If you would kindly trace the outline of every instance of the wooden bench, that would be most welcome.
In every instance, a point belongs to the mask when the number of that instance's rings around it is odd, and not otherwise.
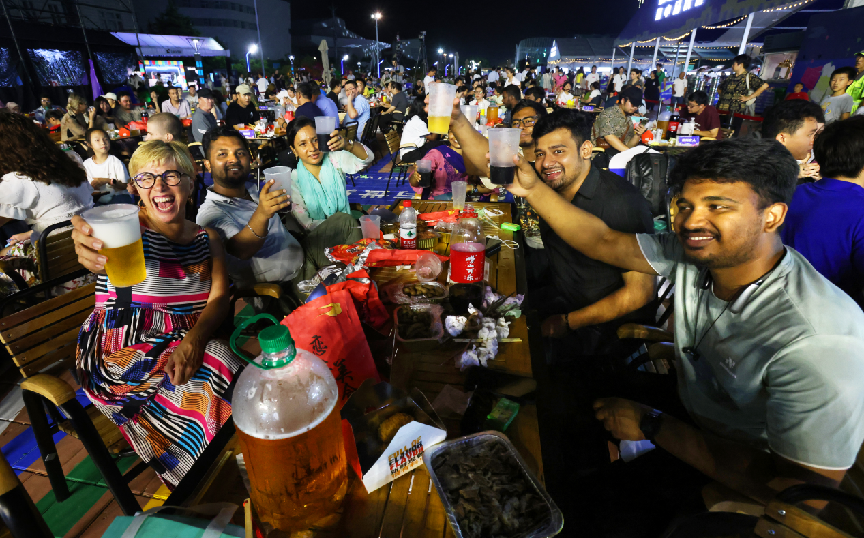
[[[147,467],[143,462],[135,466],[123,477],[115,464],[107,447],[118,447],[124,442],[119,428],[93,406],[84,407],[77,401],[75,391],[68,383],[57,376],[59,372],[75,368],[78,332],[95,307],[95,284],[90,284],[63,295],[46,300],[0,320],[0,341],[25,379],[21,384],[24,401],[48,476],[58,502],[67,499],[70,494],[45,412],[46,407],[60,429],[81,440],[125,514],[131,515],[140,510],[139,506],[127,483]],[[24,291],[23,294],[37,294],[64,282],[62,278],[49,281]]]

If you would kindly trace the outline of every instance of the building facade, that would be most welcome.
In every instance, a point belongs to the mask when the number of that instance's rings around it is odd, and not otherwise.
[[[182,15],[190,18],[193,25],[202,35],[218,39],[232,54],[233,58],[242,58],[251,44],[258,44],[262,49],[264,58],[280,59],[292,54],[291,37],[291,17],[290,2],[283,0],[257,0],[257,17],[256,13],[256,0],[174,0],[174,4]],[[148,23],[164,12],[168,5],[169,0],[126,0],[134,1],[139,20],[145,31]],[[255,57],[261,57],[256,52]]]

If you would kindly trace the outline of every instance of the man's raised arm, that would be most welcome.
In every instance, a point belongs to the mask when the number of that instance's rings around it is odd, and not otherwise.
[[[486,156],[489,150],[488,140],[484,136],[477,132],[461,112],[459,100],[455,98],[453,109],[451,114],[450,129],[455,135],[461,145],[467,174],[485,177],[489,177],[489,168]]]
[[[637,242],[636,235],[619,232],[611,229],[599,218],[576,207],[543,183],[529,163],[519,155],[513,159],[517,166],[516,181],[507,188],[515,195],[525,197],[528,202],[559,236],[573,248],[594,259],[621,268],[648,274],[657,274],[643,254]]]

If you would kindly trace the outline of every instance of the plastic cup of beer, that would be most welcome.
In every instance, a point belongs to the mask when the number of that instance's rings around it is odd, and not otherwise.
[[[490,129],[489,135],[490,172],[489,179],[493,184],[502,185],[508,185],[513,183],[515,168],[512,158],[518,154],[521,129],[511,128]]]
[[[328,147],[328,143],[331,133],[336,130],[336,117],[320,116],[314,118],[318,143],[318,150],[324,152],[329,151]]]
[[[106,257],[105,270],[112,285],[116,288],[130,287],[145,280],[147,275],[140,229],[138,206],[130,204],[112,204],[94,208],[83,212],[82,217],[92,229],[92,236],[103,242],[103,247],[99,252]]]
[[[380,215],[363,215],[359,219],[364,240],[365,239],[380,239],[380,222],[381,218]]]
[[[466,187],[467,183],[464,181],[454,181],[451,183],[453,207],[456,210],[463,210],[465,206],[466,194]]]
[[[448,133],[451,114],[453,109],[453,102],[456,96],[457,86],[444,83],[437,83],[431,86],[431,90],[429,94],[428,121],[428,126],[430,133],[443,134]]]
[[[276,166],[264,170],[265,181],[274,180],[274,183],[269,192],[275,192],[276,190],[285,189],[287,195],[290,196],[291,194],[292,181],[291,177],[292,169],[285,166]]]
[[[476,123],[478,113],[479,105],[462,105],[461,108],[463,114],[468,120],[472,124]]]
[[[417,172],[420,176],[419,187],[423,188],[427,188],[431,186],[432,175],[432,162],[423,158],[422,160],[418,161],[416,165]]]

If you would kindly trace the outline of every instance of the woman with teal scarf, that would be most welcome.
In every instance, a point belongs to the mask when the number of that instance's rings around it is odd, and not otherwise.
[[[318,269],[331,263],[325,256],[324,250],[335,245],[354,243],[362,238],[359,222],[352,217],[347,197],[345,174],[358,172],[372,162],[374,153],[357,141],[348,141],[337,131],[331,133],[327,148],[320,148],[313,119],[302,117],[292,121],[287,128],[287,140],[298,163],[292,174],[292,187],[291,191],[292,213],[296,220],[307,232],[301,240],[305,258],[300,279],[306,280],[312,277]]]
[[[301,117],[291,122],[287,129],[287,138],[293,154],[297,157],[298,163],[292,175],[292,211],[299,224],[309,231],[314,230],[335,216],[339,220],[344,219],[344,215],[350,216],[345,174],[357,173],[373,161],[373,153],[357,141],[346,141],[337,130],[332,133],[327,148],[319,148],[314,121],[309,118]]]

